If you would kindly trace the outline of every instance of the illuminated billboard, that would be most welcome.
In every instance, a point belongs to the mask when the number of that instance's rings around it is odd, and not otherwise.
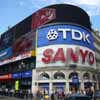
[[[0,60],[3,60],[8,58],[12,56],[13,54],[12,48],[10,47],[6,49],[1,51],[0,54]]]
[[[0,76],[0,80],[7,80],[12,78],[12,74],[4,74],[6,75],[2,75]]]
[[[37,36],[37,52],[36,57],[37,55],[36,62],[37,62],[36,67],[40,67],[55,66],[70,66],[72,64],[76,64],[78,66],[89,67],[94,68],[95,66],[95,57],[93,41],[93,37],[91,33],[91,32],[84,28],[83,27],[69,24],[54,24],[52,25],[48,25],[40,28],[37,32],[38,33]]]
[[[1,34],[0,41],[0,51],[8,48],[9,47],[13,44],[13,31],[11,30],[6,31],[5,33]]]
[[[45,8],[41,9],[32,15],[32,29],[35,29],[43,25],[44,24],[45,24],[51,21],[56,18],[56,9],[52,8]]]
[[[22,36],[18,39],[17,39],[13,45],[13,49],[14,55],[19,55],[24,53],[28,51],[34,50],[35,48],[35,32],[30,32]]]
[[[73,45],[71,44],[83,46],[91,49],[94,50],[93,40],[93,36],[92,36],[91,32],[90,32],[87,30],[79,26],[72,25],[66,24],[56,24],[47,26],[44,27],[39,29],[38,32],[38,39],[37,43],[38,41],[37,46],[39,47],[51,45],[60,44],[66,44]]]

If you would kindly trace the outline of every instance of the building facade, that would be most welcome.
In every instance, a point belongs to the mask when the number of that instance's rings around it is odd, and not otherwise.
[[[44,25],[37,29],[37,33],[36,40],[37,41],[36,46],[36,69],[33,70],[32,85],[32,90],[34,94],[37,88],[43,89],[44,92],[44,89],[47,93],[51,94],[52,92],[61,91],[66,91],[66,92],[70,91],[73,86],[83,90],[88,87],[91,88],[97,89],[96,68],[95,51],[95,46],[93,34],[95,34],[92,30],[90,22],[89,17],[86,12],[82,10],[82,9],[75,6],[69,5],[55,5],[47,7],[48,8],[56,9],[56,19],[51,22]],[[64,13],[61,11],[65,11]],[[83,21],[82,19],[84,19],[84,23]],[[80,16],[82,17],[77,17]]]
[[[98,30],[94,30],[96,31],[93,31],[94,42],[95,50],[96,64],[96,74],[95,72],[97,83],[97,89],[99,89],[100,91],[100,73],[99,72],[100,68],[99,65],[100,67],[99,59],[100,61],[99,54],[100,53],[99,49],[100,51],[99,44],[100,40],[99,42],[100,36],[99,37],[100,32]]]
[[[91,24],[88,14],[82,9],[78,7],[72,5],[62,4],[57,4],[59,5],[54,5],[48,6],[39,10],[33,14],[11,28],[1,35],[1,37],[0,42],[1,40],[0,49],[0,88],[6,89],[6,88],[10,89],[14,89],[16,91],[32,89],[33,94],[35,93],[37,88],[38,89],[45,90],[46,92],[50,94],[55,91],[66,91],[66,92],[70,91],[71,87],[75,86],[75,87],[83,89],[87,87],[92,87],[97,90],[98,89],[100,89],[100,77],[99,58],[100,60],[99,54],[100,50],[99,46],[100,40],[99,36],[96,31],[93,30]]]

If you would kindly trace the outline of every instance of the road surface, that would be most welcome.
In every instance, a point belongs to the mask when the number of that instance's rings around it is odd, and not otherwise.
[[[0,95],[0,100],[33,100],[31,99],[22,99],[13,97],[1,96]]]

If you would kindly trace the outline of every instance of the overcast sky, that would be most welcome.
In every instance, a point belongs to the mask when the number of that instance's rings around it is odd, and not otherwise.
[[[89,15],[91,19],[92,25],[93,28],[95,29],[99,29],[100,32],[100,0],[1,0],[0,3],[0,33],[2,33],[7,30],[8,26],[12,27],[13,26],[22,20],[30,15],[34,12],[43,7],[47,6],[51,4],[58,4],[63,3],[76,5],[84,9]]]

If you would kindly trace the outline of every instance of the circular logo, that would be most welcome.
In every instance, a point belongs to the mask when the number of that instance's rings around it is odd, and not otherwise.
[[[47,39],[49,40],[53,40],[57,39],[58,35],[57,31],[53,29],[49,30],[49,31],[47,35]]]

